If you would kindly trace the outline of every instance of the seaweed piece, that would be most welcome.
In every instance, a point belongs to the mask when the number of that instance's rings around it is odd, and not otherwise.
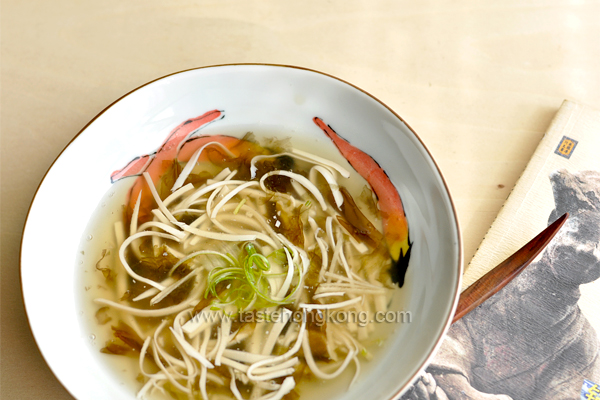
[[[303,223],[301,217],[303,211],[303,207],[296,208],[290,213],[286,213],[278,202],[276,208],[277,208],[281,223],[279,230],[283,235],[295,245],[301,248],[304,248],[304,234]]]
[[[109,250],[103,249],[102,252],[101,257],[96,264],[95,267],[98,271],[102,272],[103,275],[107,283],[114,283],[114,280],[116,275],[111,268],[107,267],[104,268],[100,267],[100,264],[106,256],[110,254]]]
[[[371,214],[378,216],[379,212],[374,194],[371,188],[367,185],[365,185],[362,190],[360,195],[360,199],[365,205]]]
[[[328,354],[327,343],[327,339],[324,330],[308,329],[307,332],[311,350],[313,356],[315,360],[326,361],[330,361],[330,358]]]
[[[111,327],[113,331],[113,335],[116,339],[111,339],[107,341],[105,347],[100,350],[103,353],[119,355],[138,355],[143,346],[143,340],[135,333],[131,327],[122,321],[119,321],[119,325]]]
[[[237,170],[236,179],[246,180],[250,180],[251,176],[250,168],[252,159],[256,156],[272,154],[272,152],[257,144],[252,133],[248,132],[237,144],[230,148],[230,151],[235,154],[239,154],[238,157],[233,158],[228,155],[221,152],[220,149],[211,147],[205,150],[209,161],[221,168],[228,168],[231,170]]]
[[[342,194],[344,201],[341,207],[342,216],[336,216],[341,225],[356,239],[365,243],[371,247],[374,248],[378,247],[382,241],[383,236],[368,219],[363,214],[346,188],[340,186],[340,191]]]
[[[310,267],[309,267],[304,279],[304,288],[308,295],[311,302],[313,301],[312,298],[319,284],[319,272],[321,267],[322,259],[322,255],[319,247],[315,245],[315,249],[309,252],[308,254],[310,262]]]
[[[192,224],[198,217],[198,215],[187,212],[177,214],[176,219],[180,222],[184,223],[188,225]]]
[[[215,176],[211,173],[203,170],[204,171],[200,171],[197,173],[190,173],[184,183],[184,185],[191,183],[195,186],[199,186],[206,183],[209,179],[213,178]]]
[[[201,299],[199,303],[195,306],[192,312],[193,317],[211,304],[215,298],[215,296],[214,296],[209,292],[206,296]]]
[[[163,161],[163,165],[168,166],[167,170],[165,172],[161,177],[158,183],[157,187],[157,191],[161,199],[162,200],[166,199],[172,192],[171,191],[175,182],[176,182],[183,169],[180,163],[176,160]]]
[[[141,282],[133,282],[130,278],[129,288],[125,291],[123,295],[120,299],[122,301],[131,301],[144,292],[150,288],[150,286]]]
[[[281,175],[272,175],[265,179],[264,183],[266,188],[272,191],[282,193],[286,193],[291,191],[292,187],[291,182],[291,178]]]
[[[132,270],[138,274],[146,277],[155,281],[161,281],[165,279],[171,269],[179,260],[179,259],[170,253],[163,247],[159,252],[159,256],[149,255],[141,258],[136,262],[131,265]],[[185,266],[183,263],[184,268],[179,267],[174,273],[178,276],[185,275]]]
[[[266,173],[279,170],[292,171],[295,165],[294,159],[286,154],[272,159],[263,160],[257,164],[257,175],[260,179]],[[274,175],[265,179],[265,186],[270,190],[275,192],[284,193],[292,191],[291,178],[283,175]]]
[[[135,258],[133,254],[128,254],[128,263],[135,272],[156,281],[161,281],[167,278],[169,272],[179,259],[167,251],[165,245],[158,249],[158,256],[154,256],[155,247],[153,247],[150,240],[143,240],[140,246],[140,251],[143,256],[139,259]],[[121,298],[122,301],[130,301],[150,288],[147,284],[133,279],[129,276],[129,283],[127,289]],[[172,276],[178,279],[182,278],[190,272],[190,267],[186,261],[173,271]]]
[[[194,280],[189,280],[178,287],[174,290],[168,295],[160,302],[160,307],[166,307],[178,304],[187,298],[189,294],[193,288],[195,283]]]
[[[267,211],[266,216],[267,221],[276,233],[280,233],[283,235],[295,245],[302,247],[304,246],[304,225],[302,221],[302,213],[307,209],[303,206],[298,207],[289,212],[288,213],[280,203],[273,201],[267,201],[265,203]]]
[[[126,346],[118,344],[113,340],[109,340],[106,344],[100,351],[101,353],[117,355],[126,355],[131,354],[132,350]]]

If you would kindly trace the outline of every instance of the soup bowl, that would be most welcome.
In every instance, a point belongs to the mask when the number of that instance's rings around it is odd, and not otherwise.
[[[94,265],[86,257],[81,244],[93,239],[89,226],[90,220],[111,189],[111,175],[132,161],[156,151],[173,129],[184,121],[216,109],[225,117],[203,127],[202,135],[223,134],[242,136],[247,130],[297,139],[317,153],[336,148],[313,121],[318,117],[354,146],[373,157],[400,193],[409,227],[411,254],[405,282],[392,302],[389,315],[381,318],[391,326],[389,335],[349,389],[347,383],[319,387],[322,398],[351,400],[364,399],[390,400],[400,397],[432,358],[450,324],[458,299],[462,269],[462,247],[456,213],[447,187],[439,169],[421,140],[400,116],[365,91],[332,76],[303,68],[273,65],[242,64],[205,67],[176,73],[143,85],[114,102],[84,127],[53,163],[37,190],[28,215],[21,248],[21,275],[24,300],[32,332],[42,354],[57,378],[72,395],[79,399],[133,399],[136,395],[136,382],[128,383],[107,359],[116,356],[101,354],[91,324],[96,309],[87,304],[81,270],[87,264]]]

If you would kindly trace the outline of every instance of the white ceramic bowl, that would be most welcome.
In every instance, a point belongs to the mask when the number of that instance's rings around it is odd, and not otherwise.
[[[311,119],[317,115],[350,142],[375,158],[387,173],[401,195],[409,223],[411,240],[414,244],[402,297],[402,309],[411,313],[412,321],[399,327],[386,342],[383,352],[349,391],[336,390],[327,397],[349,400],[368,399],[385,400],[396,398],[428,363],[449,326],[459,293],[462,263],[462,250],[456,213],[440,171],[420,139],[398,115],[366,92],[331,76],[302,68],[267,65],[227,65],[189,70],[164,77],[138,88],[112,104],[89,123],[62,152],[43,179],[31,206],[24,232],[21,253],[21,274],[25,305],[33,334],[44,357],[56,376],[71,394],[78,399],[134,399],[136,394],[131,386],[123,385],[101,360],[96,347],[90,345],[89,330],[81,321],[86,311],[81,304],[82,285],[76,272],[79,262],[77,251],[89,219],[102,197],[111,187],[109,175],[135,157],[156,150],[171,129],[187,119],[213,109],[223,110],[227,117],[207,127],[203,133],[259,131],[279,132],[302,136],[318,145],[330,145]]]

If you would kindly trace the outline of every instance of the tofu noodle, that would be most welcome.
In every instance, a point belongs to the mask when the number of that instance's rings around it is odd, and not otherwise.
[[[99,278],[111,288],[114,297],[96,298],[98,323],[111,324],[113,336],[100,351],[139,359],[139,398],[167,395],[177,399],[254,399],[259,400],[298,399],[297,385],[303,380],[333,380],[349,369],[356,380],[362,362],[370,358],[366,346],[373,340],[375,312],[386,312],[394,287],[390,278],[391,259],[383,236],[376,200],[366,183],[349,182],[360,177],[338,164],[303,151],[291,150],[275,140],[261,146],[248,136],[244,139],[246,150],[238,156],[216,142],[202,146],[186,163],[173,160],[157,180],[147,172],[132,180],[141,188],[138,194],[132,192],[122,220],[114,226],[119,252],[103,255],[104,269],[97,266]],[[363,186],[363,192],[350,193]]]

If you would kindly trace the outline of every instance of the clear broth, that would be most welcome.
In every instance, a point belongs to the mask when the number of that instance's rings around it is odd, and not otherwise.
[[[111,319],[100,325],[95,314],[102,307],[92,302],[96,298],[104,298],[118,302],[118,296],[114,288],[108,286],[102,273],[97,267],[103,268],[115,265],[118,250],[114,230],[114,224],[123,219],[123,210],[127,201],[128,192],[136,177],[129,177],[114,183],[101,200],[82,237],[77,259],[81,285],[80,302],[83,306],[81,314],[82,328],[89,340],[90,348],[97,358],[111,370],[116,381],[131,388],[132,399],[143,384],[139,379],[139,357],[134,357],[104,354],[99,351],[114,337],[111,327],[121,318],[127,324],[129,316],[124,318],[116,310],[109,310],[107,314]],[[347,390],[354,374],[354,366],[349,366],[341,376],[329,381],[325,381],[315,378],[301,380],[294,390],[300,394],[300,398],[331,399],[342,397]],[[322,142],[317,146],[313,143],[291,140],[294,146],[335,162],[345,167],[351,174],[351,178],[343,182],[356,200],[366,184],[363,178],[358,175],[330,142]],[[370,371],[380,357],[384,357],[384,340],[396,330],[396,325],[378,323],[366,346],[373,357],[367,362],[361,357],[361,371],[357,382],[368,379]],[[402,290],[395,289],[392,300],[396,305],[404,296]],[[147,398],[154,400],[170,399],[173,397],[161,395],[158,391],[154,391],[153,395]],[[234,397],[208,393],[212,399],[234,399]],[[373,214],[362,208],[361,209],[370,220],[377,223]],[[266,134],[261,137],[274,136]],[[121,275],[126,271],[119,271]],[[104,252],[109,253],[103,257]]]

